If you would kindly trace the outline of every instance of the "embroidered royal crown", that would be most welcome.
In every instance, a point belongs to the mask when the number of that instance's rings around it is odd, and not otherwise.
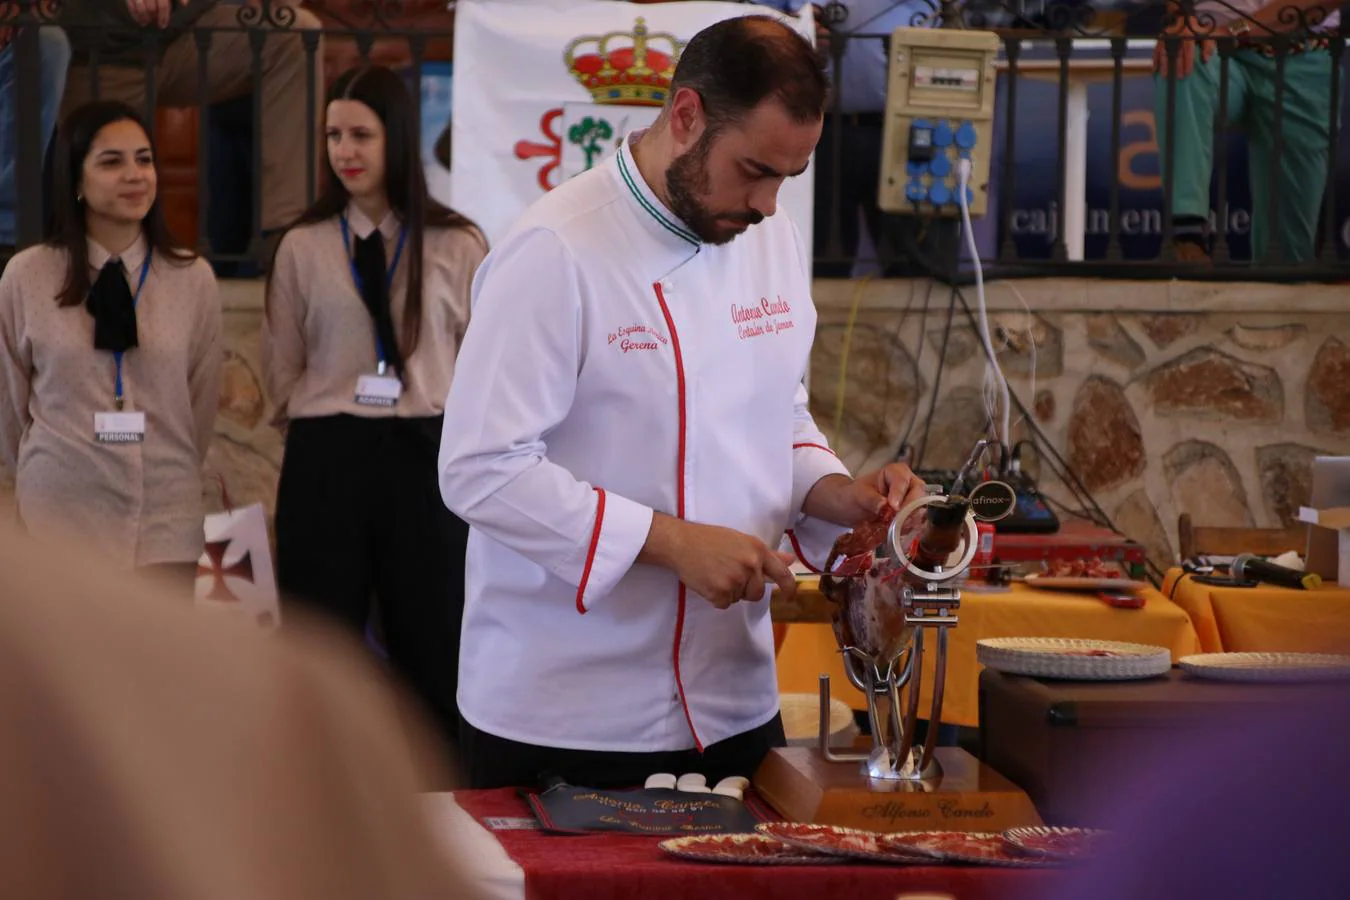
[[[581,36],[568,45],[564,53],[565,64],[582,86],[588,90],[596,103],[628,105],[663,105],[667,97],[678,59],[685,43],[668,33],[650,34],[643,18],[637,18],[631,32],[614,32],[601,36]]]

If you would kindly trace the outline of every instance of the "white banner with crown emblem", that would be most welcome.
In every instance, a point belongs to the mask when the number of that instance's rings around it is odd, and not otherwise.
[[[439,197],[479,223],[491,243],[501,237],[524,209],[546,191],[608,157],[627,133],[650,125],[660,111],[679,54],[687,40],[703,28],[736,15],[766,14],[785,19],[810,39],[815,36],[809,3],[797,19],[766,7],[730,2],[627,3],[610,0],[461,0],[456,4],[450,197]],[[780,210],[795,221],[809,250],[812,238],[813,168],[784,184],[779,197]]]

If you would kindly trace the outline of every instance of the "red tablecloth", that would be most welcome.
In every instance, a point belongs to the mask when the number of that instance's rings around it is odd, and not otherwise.
[[[690,863],[671,858],[658,849],[659,837],[615,835],[559,836],[530,830],[505,830],[491,832],[525,874],[526,900],[758,900],[829,900],[833,898],[891,900],[908,893],[947,895],[958,900],[1013,900],[1043,896],[1056,871],[943,866],[903,867],[865,864],[814,866],[740,866]],[[529,807],[512,789],[458,792],[454,796],[459,806],[483,825],[485,817],[529,817]]]

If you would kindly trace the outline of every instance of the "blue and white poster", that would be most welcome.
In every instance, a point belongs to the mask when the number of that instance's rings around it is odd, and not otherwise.
[[[453,66],[448,61],[423,64],[420,90],[421,106],[421,153],[430,195],[444,204],[451,205],[450,191],[452,92]]]

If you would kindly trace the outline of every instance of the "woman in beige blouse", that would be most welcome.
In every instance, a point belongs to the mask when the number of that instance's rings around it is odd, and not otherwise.
[[[212,434],[222,361],[221,316],[215,279],[207,262],[172,246],[162,217],[153,147],[137,111],[121,103],[92,102],[73,111],[58,130],[51,175],[55,217],[47,242],[16,254],[0,278],[0,461],[14,472],[19,516],[32,536],[98,553],[123,567],[163,569],[188,594],[203,545],[202,463]]]
[[[359,633],[365,630],[373,596],[377,599],[390,660],[438,720],[448,741],[457,736],[456,688],[467,526],[444,507],[439,495],[436,467],[443,410],[460,341],[468,322],[471,280],[487,246],[472,222],[434,202],[427,193],[417,144],[413,101],[402,81],[387,68],[370,66],[347,71],[334,83],[326,113],[327,171],[321,196],[279,243],[268,286],[262,353],[268,390],[286,441],[276,512],[278,584],[284,599],[317,606]]]

